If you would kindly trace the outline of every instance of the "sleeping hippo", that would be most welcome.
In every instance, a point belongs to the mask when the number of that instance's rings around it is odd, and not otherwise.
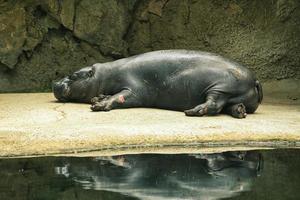
[[[215,54],[200,51],[178,50],[164,50],[150,52],[105,63],[99,63],[81,69],[53,84],[53,89],[55,97],[62,102],[73,102],[92,103],[91,109],[94,111],[109,111],[113,109],[137,107],[148,107],[182,111],[188,116],[193,116],[216,115],[221,112],[229,114],[236,118],[245,118],[248,113],[254,113],[263,98],[263,94],[261,85],[250,70],[235,62]]]

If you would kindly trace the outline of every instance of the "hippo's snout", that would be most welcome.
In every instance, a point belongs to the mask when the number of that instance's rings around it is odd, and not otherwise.
[[[63,81],[56,81],[58,82],[53,82],[52,86],[54,95],[56,99],[63,102],[67,101],[67,99],[70,95],[70,89],[67,82]]]

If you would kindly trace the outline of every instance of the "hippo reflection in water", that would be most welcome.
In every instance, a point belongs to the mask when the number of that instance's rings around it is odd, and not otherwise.
[[[160,199],[200,199],[211,200],[231,197],[239,194],[240,192],[250,190],[253,179],[259,175],[262,165],[261,153],[251,152],[229,152],[218,154],[166,155],[155,155],[151,154],[118,156],[110,157],[97,157],[90,160],[90,162],[80,163],[71,162],[67,163],[63,166],[56,167],[56,173],[63,175],[79,184],[85,189],[97,190],[113,192],[132,197],[145,200]]]
[[[70,101],[75,102],[92,103],[92,111],[107,111],[119,108],[144,107],[150,107],[182,111],[188,116],[192,116],[215,115],[221,112],[229,114],[236,118],[245,118],[247,113],[254,113],[261,102],[263,97],[262,89],[261,85],[250,70],[235,62],[212,53],[196,51],[178,50],[164,50],[151,52],[111,62],[94,64],[93,66],[86,67],[72,74],[53,84],[53,91],[56,98],[60,101],[65,102]]]

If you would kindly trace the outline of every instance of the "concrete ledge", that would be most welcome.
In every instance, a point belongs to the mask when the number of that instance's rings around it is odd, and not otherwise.
[[[165,110],[140,108],[132,109],[115,110],[108,112],[91,112],[87,104],[57,103],[51,93],[35,93],[33,94],[0,94],[0,157],[64,154],[96,151],[100,153],[117,152],[160,152],[160,148],[167,148],[169,153],[179,152],[178,147],[187,146],[194,149],[215,147],[220,148],[224,147],[228,150],[239,147],[244,148],[251,147],[295,147],[300,146],[300,104],[295,101],[291,104],[277,102],[267,103],[260,106],[256,114],[248,115],[246,119],[235,119],[226,115],[222,115],[211,117],[186,117],[183,113]]]

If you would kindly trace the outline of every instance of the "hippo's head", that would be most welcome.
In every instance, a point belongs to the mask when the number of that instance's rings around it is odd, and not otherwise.
[[[71,75],[64,78],[58,81],[53,83],[53,89],[54,95],[57,99],[58,100],[62,102],[72,101],[77,102],[84,102],[88,103],[92,97],[96,96],[97,86],[97,84],[95,84],[95,67],[91,66],[90,67],[86,67],[81,69],[80,70],[75,72]]]

